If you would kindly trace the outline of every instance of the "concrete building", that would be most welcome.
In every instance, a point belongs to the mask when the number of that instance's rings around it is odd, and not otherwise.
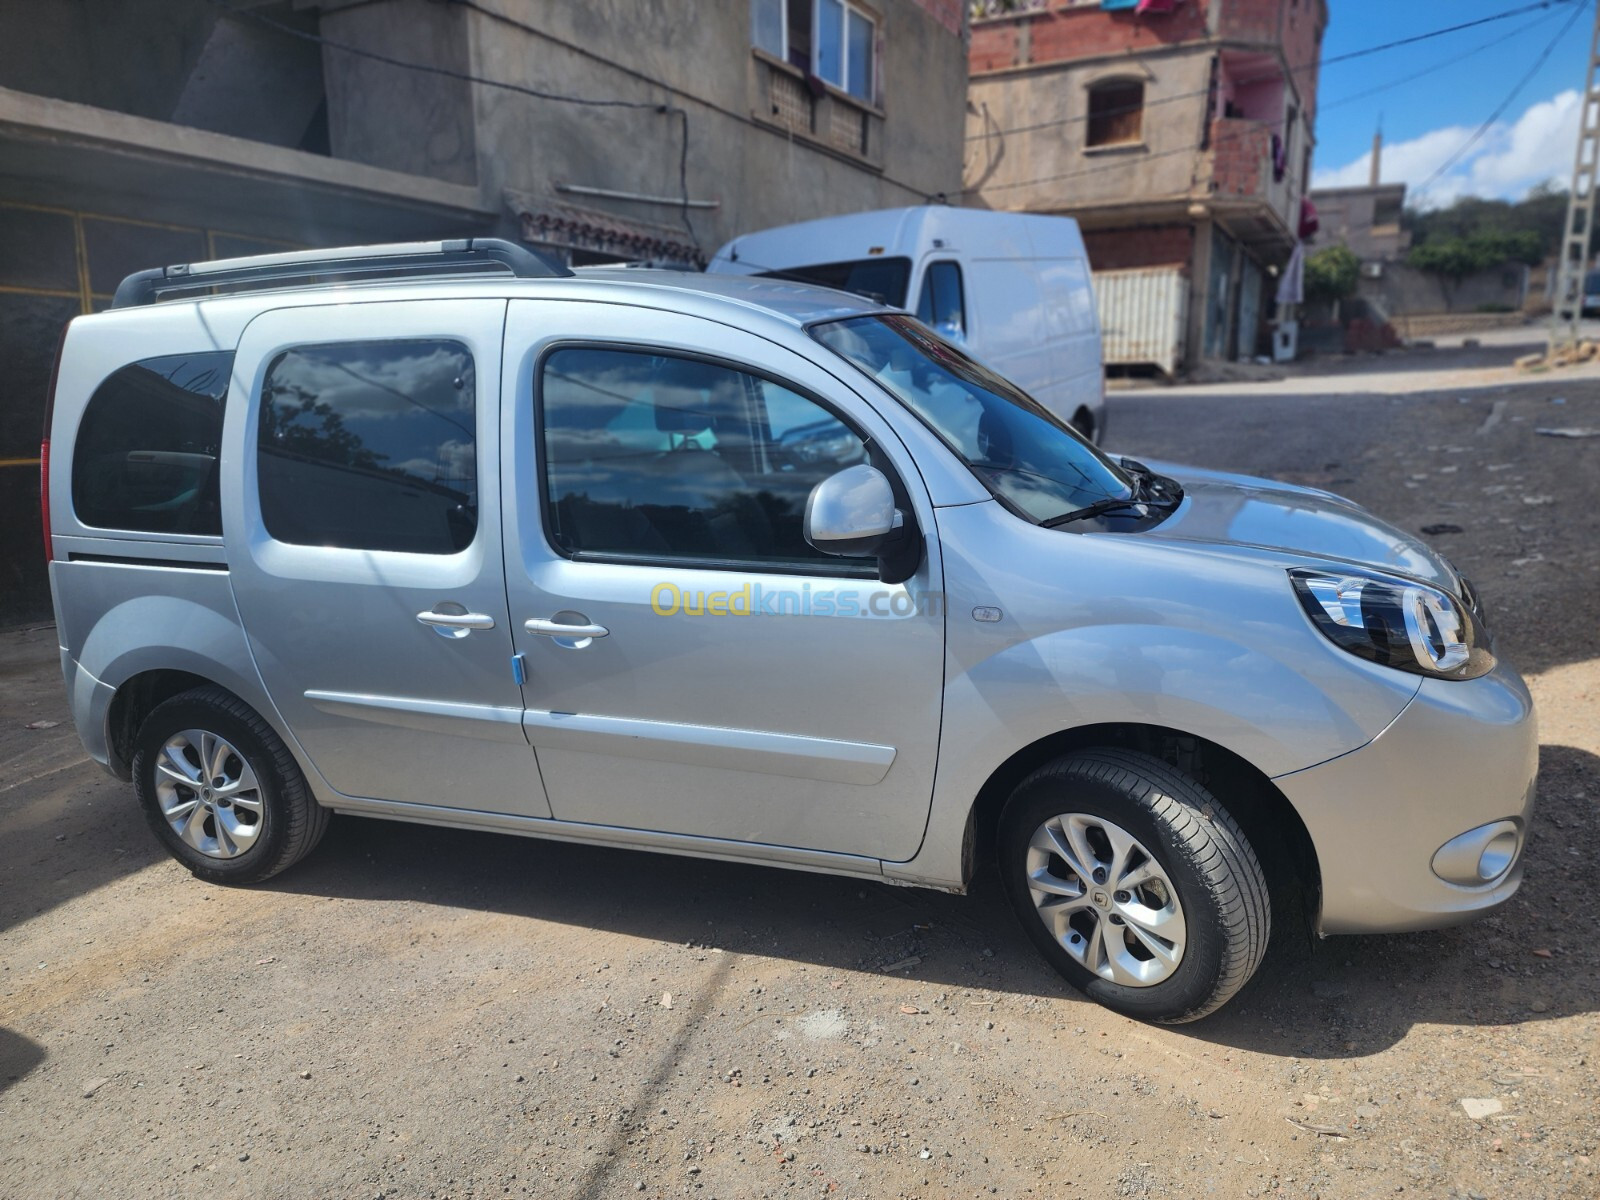
[[[736,232],[835,213],[914,202],[959,191],[966,73],[965,8],[960,0],[593,0],[558,5],[527,0],[232,0],[233,15],[207,0],[56,0],[0,5],[0,358],[0,623],[48,614],[37,505],[37,453],[52,352],[69,317],[104,306],[122,275],[146,266],[295,247],[491,233],[534,241],[575,262],[634,259],[695,263]]]
[[[1411,245],[1411,234],[1400,227],[1406,187],[1404,183],[1315,190],[1309,194],[1317,210],[1320,226],[1316,246],[1345,245],[1365,263],[1392,263],[1403,259]]]
[[[988,207],[1072,215],[1084,228],[1106,324],[1108,363],[1184,362],[1250,357],[1265,348],[1277,272],[1294,249],[1311,166],[1320,46],[1328,15],[1324,0],[1024,0],[1010,10],[974,19],[971,44],[966,171],[966,201]],[[1139,323],[1138,337],[1121,327],[1127,320]]]
[[[1411,234],[1402,228],[1405,194],[1405,184],[1385,184],[1381,183],[1383,139],[1381,132],[1374,134],[1368,185],[1314,190],[1309,194],[1317,209],[1320,225],[1317,241],[1319,246],[1344,245],[1366,264],[1385,264],[1402,260],[1411,245]]]

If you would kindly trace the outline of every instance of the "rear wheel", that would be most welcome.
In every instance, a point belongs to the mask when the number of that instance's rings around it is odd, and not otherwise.
[[[218,688],[200,688],[172,698],[153,709],[139,731],[132,770],[139,800],[152,829],[171,854],[197,876],[215,883],[238,884],[262,881],[294,864],[314,847],[326,829],[329,813],[312,798],[302,773],[276,732],[241,700]]]
[[[1061,974],[1092,999],[1134,1018],[1175,1023],[1198,1019],[1216,1010],[1243,987],[1261,963],[1271,930],[1268,891],[1261,865],[1237,823],[1207,790],[1158,758],[1138,752],[1108,749],[1073,752],[1035,771],[1016,789],[1002,817],[998,852],[1005,891],[1030,937]]]

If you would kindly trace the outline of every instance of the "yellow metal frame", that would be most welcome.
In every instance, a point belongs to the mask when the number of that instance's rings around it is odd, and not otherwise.
[[[208,227],[184,225],[50,206],[0,200],[0,212],[8,209],[65,215],[72,219],[78,285],[76,290],[0,285],[0,294],[29,295],[61,299],[70,298],[78,301],[80,315],[92,313],[97,302],[110,302],[111,294],[92,292],[90,282],[89,265],[84,224],[85,219],[113,222],[184,233],[202,234],[208,257],[216,257],[215,239],[219,234],[292,249],[303,248],[296,243]],[[0,458],[0,468],[39,466],[41,459],[34,458]]]

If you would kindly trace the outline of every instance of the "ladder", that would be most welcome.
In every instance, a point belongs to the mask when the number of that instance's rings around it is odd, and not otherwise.
[[[1578,141],[1570,191],[1566,226],[1561,245],[1551,322],[1549,352],[1551,356],[1578,343],[1589,263],[1589,247],[1594,226],[1597,173],[1600,169],[1600,12],[1598,12],[1591,44],[1585,89],[1581,102]]]

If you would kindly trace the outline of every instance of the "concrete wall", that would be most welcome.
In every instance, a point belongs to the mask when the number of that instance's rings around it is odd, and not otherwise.
[[[1486,307],[1509,310],[1520,309],[1525,299],[1528,268],[1519,263],[1509,262],[1503,267],[1484,271],[1455,282],[1430,272],[1421,271],[1401,263],[1385,264],[1381,278],[1374,279],[1362,276],[1357,296],[1372,303],[1390,319],[1409,314],[1472,313]]]
[[[207,0],[46,0],[0,4],[0,87],[285,146],[302,146],[322,100],[322,73],[317,46],[247,21],[225,19]],[[316,29],[315,15],[296,11],[287,1],[253,7],[295,28]]]
[[[443,75],[419,72],[329,47],[321,49],[328,100],[328,128],[331,153],[336,157],[458,184],[477,182],[477,150],[472,103],[472,84]],[[386,0],[323,14],[320,32],[331,40],[404,62],[422,63],[464,74],[472,70],[467,9],[423,0]]]
[[[1191,192],[1205,122],[1203,99],[1174,99],[1205,91],[1210,77],[1211,50],[1203,45],[1136,58],[1057,63],[974,77],[969,84],[967,183],[970,198],[987,208],[1077,212],[1096,205],[1122,205],[1183,198]],[[1129,146],[1086,148],[1088,87],[1106,78],[1140,78],[1145,84],[1142,142]]]
[[[684,110],[689,121],[687,176],[691,197],[718,201],[720,207],[689,212],[694,237],[707,252],[739,232],[842,212],[922,202],[934,194],[959,192],[966,68],[959,23],[945,0],[886,0],[880,6],[881,102],[867,111],[834,96],[824,99],[840,113],[868,119],[871,133],[866,154],[850,154],[778,127],[765,97],[770,65],[752,50],[747,2],[700,7],[687,0],[592,0],[588,3],[548,5],[531,0],[504,0],[500,9],[534,30],[530,33],[476,12],[468,13],[474,74],[558,93],[629,101],[645,108],[584,108],[482,86],[474,87],[479,181],[486,204],[498,204],[507,189],[685,233],[679,205],[567,196],[552,188],[556,182],[675,198],[680,194],[681,117],[654,111],[662,103]],[[360,11],[382,15],[383,3]]]

